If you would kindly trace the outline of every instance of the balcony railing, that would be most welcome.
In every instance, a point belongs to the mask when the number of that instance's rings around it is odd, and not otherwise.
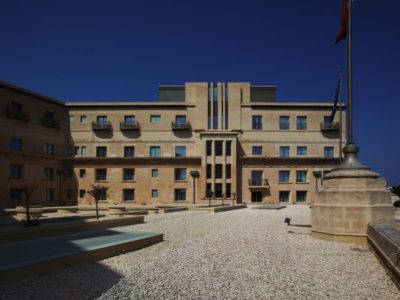
[[[338,131],[340,127],[339,124],[339,122],[334,122],[330,123],[326,122],[322,122],[321,125],[321,131]]]
[[[254,179],[250,178],[249,181],[249,187],[251,188],[264,189],[268,189],[270,188],[269,183],[267,179]]]
[[[93,121],[92,124],[92,130],[111,130],[112,127],[110,122],[106,121],[108,122],[99,122]]]
[[[189,130],[191,129],[191,125],[189,121],[185,121],[187,122],[172,122],[172,130]]]
[[[7,107],[6,112],[7,117],[22,120],[27,121],[29,120],[29,116],[23,111],[17,111]]]
[[[54,118],[42,117],[41,120],[41,124],[44,126],[56,128],[58,128],[56,129],[60,128],[59,124]]]
[[[121,121],[120,124],[120,130],[139,130],[140,128],[139,123],[135,121],[131,122],[133,121],[126,122],[128,121]]]

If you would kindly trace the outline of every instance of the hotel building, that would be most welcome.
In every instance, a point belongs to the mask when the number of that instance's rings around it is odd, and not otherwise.
[[[181,86],[159,86],[159,102],[62,102],[0,81],[0,195],[0,207],[10,207],[24,202],[24,188],[33,186],[32,202],[44,205],[85,204],[94,202],[88,191],[94,183],[109,187],[108,197],[99,201],[111,204],[125,203],[144,204],[207,203],[206,190],[212,191],[212,201],[217,204],[222,201],[275,203],[310,203],[317,179],[312,174],[326,172],[339,163],[339,143],[340,133],[345,143],[345,131],[340,132],[339,112],[332,123],[328,122],[333,103],[289,102],[277,102],[275,86],[254,86],[247,83],[187,83]],[[341,114],[345,129],[345,113]]]

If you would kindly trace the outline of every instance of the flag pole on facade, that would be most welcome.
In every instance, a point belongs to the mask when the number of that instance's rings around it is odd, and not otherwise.
[[[340,134],[339,139],[339,161],[341,164],[343,157],[343,118],[342,114],[343,106],[342,85],[342,71],[340,71],[339,76],[339,83],[340,81],[339,90],[339,114],[340,112],[339,119],[339,130]]]

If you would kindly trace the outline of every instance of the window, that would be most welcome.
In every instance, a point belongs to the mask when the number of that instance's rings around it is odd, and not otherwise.
[[[175,189],[175,201],[186,201],[186,189]]]
[[[282,202],[289,202],[290,192],[288,191],[279,191],[279,201]]]
[[[130,181],[134,180],[134,169],[123,169],[123,180],[126,181]]]
[[[53,180],[54,176],[54,172],[53,168],[44,168],[44,179],[47,180]]]
[[[79,172],[79,176],[80,178],[84,178],[86,174],[86,169],[80,169]]]
[[[22,139],[18,138],[10,138],[10,141],[9,146],[10,150],[17,151],[22,151]]]
[[[158,177],[158,169],[152,169],[151,172],[151,177],[154,178]]]
[[[96,157],[107,157],[107,147],[105,146],[97,146],[96,149]]]
[[[331,124],[330,120],[330,116],[324,116],[324,120],[323,121],[324,125],[330,125]]]
[[[96,169],[95,172],[95,177],[96,181],[107,180],[107,169]]]
[[[222,164],[216,164],[215,167],[215,178],[222,178]]]
[[[307,171],[296,171],[296,182],[299,183],[306,183],[307,181]]]
[[[87,147],[85,146],[81,146],[81,148],[80,152],[81,156],[87,156]]]
[[[252,146],[252,155],[262,155],[262,146]]]
[[[229,179],[231,178],[231,164],[226,164],[226,178]]]
[[[66,151],[68,156],[73,156],[74,154],[74,148],[71,146],[67,146]]]
[[[71,125],[74,121],[74,115],[69,115],[69,123],[71,123]]]
[[[46,120],[54,120],[55,118],[54,112],[50,111],[45,111],[44,118]]]
[[[160,123],[161,119],[161,116],[159,115],[151,115],[150,118],[150,123]]]
[[[73,196],[73,190],[71,189],[67,189],[66,193],[67,191],[67,198],[72,198]]]
[[[207,141],[206,144],[206,154],[207,156],[211,156],[212,154],[212,141]]]
[[[69,168],[66,170],[66,177],[71,178],[74,176],[74,172],[73,169]]]
[[[289,116],[280,116],[279,119],[279,129],[282,130],[288,130],[290,128],[289,123]]]
[[[232,194],[231,196],[231,183],[226,183],[226,198],[231,198]]]
[[[150,157],[160,157],[160,146],[150,146]]]
[[[45,189],[45,200],[46,202],[50,202],[54,201],[54,189]]]
[[[125,146],[124,149],[124,157],[134,157],[135,155],[135,147],[133,146]]]
[[[108,117],[106,116],[101,115],[103,116],[97,116],[97,121],[99,124],[104,126],[108,124]]]
[[[334,147],[330,146],[326,146],[328,147],[324,147],[324,157],[327,158],[333,158],[334,156]]]
[[[81,149],[77,146],[75,147],[74,148],[74,154],[75,156],[79,155],[79,150]]]
[[[178,168],[176,169],[175,170],[175,180],[178,181],[186,180],[186,169],[184,168]]]
[[[19,114],[23,113],[23,105],[22,103],[14,102],[15,101],[11,102],[11,111],[14,113]]]
[[[222,184],[223,183],[216,183],[215,186],[215,197],[217,198],[221,198],[223,193]]]
[[[226,156],[231,156],[231,148],[232,142],[230,141],[226,141]]]
[[[307,117],[305,116],[297,116],[297,130],[306,130],[307,128]]]
[[[54,145],[52,144],[45,143],[44,146],[44,150],[45,154],[49,155],[53,155],[54,153]]]
[[[179,115],[175,117],[175,122],[177,126],[184,125],[188,124],[187,123],[186,116],[184,115]]]
[[[85,115],[81,115],[80,117],[80,121],[82,124],[86,124],[87,122],[87,116]]]
[[[21,165],[14,164],[10,164],[10,178],[13,179],[22,179],[23,171],[23,166]]]
[[[289,155],[290,147],[288,146],[280,146],[280,149],[279,154],[281,158],[289,157]]]
[[[289,181],[290,171],[279,171],[279,183],[289,183]]]
[[[134,201],[134,189],[123,189],[123,200],[126,201]]]
[[[212,105],[213,113],[213,129],[218,129],[218,92],[218,86],[217,84],[213,84],[213,101]]]
[[[158,190],[156,189],[152,189],[151,192],[151,198],[158,198]]]
[[[84,198],[86,194],[86,191],[84,189],[80,189],[79,192],[79,196],[80,198]]]
[[[176,146],[175,149],[175,156],[178,157],[186,157],[186,146]]]
[[[222,156],[223,154],[223,141],[215,141],[215,156]]]
[[[297,191],[296,194],[296,202],[306,202],[307,200],[307,191]]]
[[[298,146],[297,149],[297,156],[306,156],[307,154],[307,146]]]
[[[262,186],[263,184],[263,171],[262,171],[255,170],[251,171],[251,180],[250,185],[253,186]]]
[[[211,179],[212,177],[212,166],[211,164],[207,164],[206,169],[206,177],[207,179]]]
[[[262,116],[252,116],[252,129],[262,129]]]
[[[124,123],[130,125],[134,125],[135,123],[135,116],[133,115],[126,115],[128,116],[124,116]]]
[[[20,188],[12,188],[8,191],[10,192],[10,197],[12,201],[17,202],[21,202],[22,200],[23,190]]]
[[[206,186],[206,191],[212,191],[212,184],[211,183],[207,183]]]

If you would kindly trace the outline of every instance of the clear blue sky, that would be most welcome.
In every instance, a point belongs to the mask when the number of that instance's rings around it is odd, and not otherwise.
[[[316,0],[178,1],[121,1],[100,1],[0,0],[0,79],[64,101],[103,100],[151,101],[158,100],[157,84],[182,84],[187,81],[245,81],[254,84],[277,84],[279,101],[332,101],[335,93],[338,71],[345,68],[345,42],[335,46],[333,44],[339,27],[341,0]],[[360,156],[363,161],[388,180],[388,184],[400,183],[400,120],[399,116],[400,100],[400,0],[355,0],[353,5],[354,17],[354,111],[355,141],[361,147]]]

